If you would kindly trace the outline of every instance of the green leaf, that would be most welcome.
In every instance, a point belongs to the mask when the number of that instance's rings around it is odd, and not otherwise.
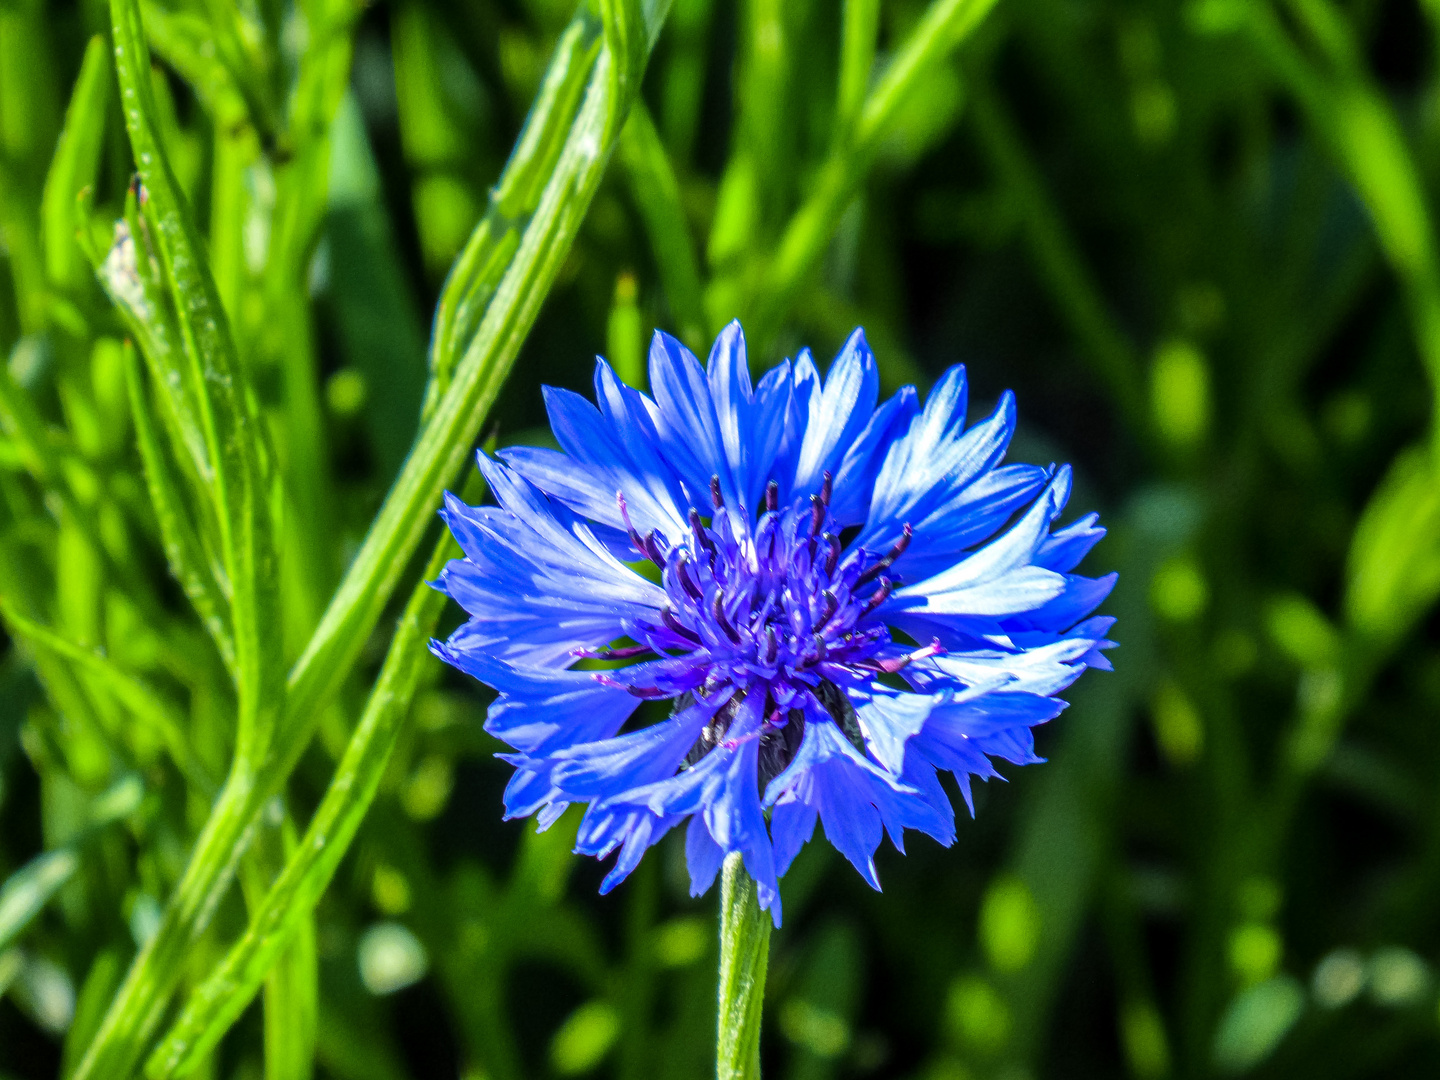
[[[804,277],[813,268],[833,236],[845,208],[859,188],[875,152],[897,114],[919,84],[975,30],[994,5],[995,0],[932,0],[923,17],[898,49],[860,108],[849,137],[839,141],[811,181],[808,197],[792,215],[778,243],[774,257],[753,295],[754,310],[747,325],[757,342],[764,342],[777,326]],[[846,69],[846,93],[859,76]]]
[[[234,643],[230,628],[228,602],[194,525],[187,514],[183,498],[165,452],[159,442],[149,398],[144,387],[133,349],[127,344],[125,352],[127,382],[138,444],[144,468],[147,486],[171,572],[179,582],[213,639],[227,668],[234,674],[235,662]]]
[[[215,781],[192,751],[185,730],[184,720],[173,707],[151,687],[138,678],[124,671],[100,651],[79,644],[50,629],[24,617],[4,600],[0,598],[0,611],[10,628],[28,641],[33,647],[46,650],[74,666],[115,697],[136,720],[149,729],[166,748],[176,766],[189,783],[206,796],[213,795],[216,789]]]
[[[1216,1066],[1224,1072],[1237,1073],[1250,1069],[1268,1058],[1299,1018],[1305,1007],[1305,994],[1297,980],[1287,975],[1280,975],[1242,991],[1232,1002],[1221,1019],[1215,1035],[1214,1058]]]
[[[113,244],[96,268],[97,277],[139,345],[159,393],[166,429],[175,446],[176,456],[195,490],[208,492],[211,482],[211,468],[196,401],[199,393],[190,368],[181,355],[180,330],[162,280],[161,270],[153,249],[151,230],[141,216],[137,189],[133,185],[127,193],[124,218],[116,223]]]
[[[596,28],[583,10],[561,39],[546,87],[492,196],[491,206],[446,286],[437,315],[432,353],[432,386],[445,385],[449,353],[465,342],[462,330],[479,311],[484,311],[443,394],[427,396],[427,422],[320,624],[290,676],[291,724],[284,752],[288,763],[303,749],[322,705],[330,700],[349,671],[423,535],[447,479],[457,474],[568,252],[603,173],[630,103],[619,94],[637,81],[618,72],[607,47],[596,58],[578,115],[561,115],[556,101],[589,48],[583,44]],[[514,214],[524,214],[537,160],[553,160],[554,167],[517,236]],[[608,32],[622,49],[634,35],[617,30]],[[489,272],[482,267],[503,270],[491,295]],[[497,227],[513,235],[499,241]]]
[[[194,223],[161,144],[150,75],[151,71],[137,0],[113,0],[111,11],[122,106],[145,197],[139,212],[154,245],[167,294],[174,305],[180,350],[190,382],[168,383],[174,354],[147,357],[157,380],[169,394],[191,394],[213,480],[207,492],[212,497],[230,601],[237,698],[236,746],[231,775],[202,831],[156,932],[137,956],[90,1049],[76,1071],[76,1078],[125,1076],[133,1066],[231,880],[257,802],[258,770],[278,725],[286,692],[279,641],[276,552],[270,514],[272,459]]]
[[[570,1014],[552,1039],[550,1050],[550,1059],[555,1072],[562,1076],[580,1075],[592,1071],[601,1063],[614,1045],[620,1033],[621,1019],[614,1006],[604,1000],[593,1000],[582,1005]]]
[[[0,889],[0,953],[14,940],[45,905],[74,874],[79,866],[79,856],[71,850],[63,849],[38,856],[8,878]]]
[[[706,326],[699,263],[682,203],[679,182],[644,102],[636,101],[622,134],[619,150],[637,209],[639,209],[679,335],[693,349],[703,352]]]
[[[577,109],[599,49],[599,26],[584,3],[559,38],[542,85],[504,171],[491,193],[489,206],[448,275],[437,306],[430,348],[431,383],[427,390],[426,415],[431,414],[450,384],[453,374],[515,253],[523,226],[536,208]]]
[[[852,128],[858,118],[870,85],[879,28],[880,5],[878,0],[845,0],[841,45],[841,58],[835,117],[835,136],[837,141],[851,138]]]
[[[175,9],[147,1],[142,3],[143,20],[147,39],[154,51],[192,87],[201,104],[217,125],[230,129],[251,123],[249,106],[233,71],[217,54],[215,27],[195,10]]]
[[[126,123],[143,186],[142,215],[156,249],[164,281],[175,309],[183,354],[197,399],[194,403],[213,480],[215,505],[231,599],[240,709],[237,757],[262,749],[279,708],[279,652],[275,634],[276,578],[274,541],[270,526],[269,452],[251,401],[213,280],[204,259],[203,246],[161,144],[149,76],[150,65],[136,0],[114,0],[112,11],[117,61]]]
[[[1440,596],[1440,478],[1430,446],[1413,446],[1398,454],[1361,515],[1354,532],[1349,553],[1344,607],[1349,624],[1364,638],[1387,651]]]
[[[372,443],[385,481],[396,475],[417,433],[426,381],[424,328],[408,285],[382,200],[379,176],[357,102],[352,97],[343,103],[333,123],[330,210],[325,229],[330,253],[331,292],[346,358],[364,376],[367,392],[365,411]]]
[[[110,68],[106,41],[99,35],[90,38],[66,115],[65,124],[45,182],[41,211],[47,274],[53,283],[74,285],[83,271],[75,235],[85,224],[76,217],[77,196],[82,189],[93,182],[103,144],[106,114],[110,93]]]
[[[112,949],[108,949],[95,956],[78,996],[73,1021],[66,1035],[63,1050],[61,1076],[67,1078],[72,1075],[86,1047],[97,1031],[109,1001],[118,985],[124,970],[120,955]]]
[[[180,1016],[147,1062],[146,1074],[153,1079],[185,1075],[201,1063],[243,1011],[286,950],[296,948],[297,935],[313,934],[312,912],[337,870],[377,792],[421,675],[429,640],[447,598],[428,584],[460,550],[448,534],[442,536],[404,611],[370,698],[335,774],[300,843],[294,848],[274,885],[252,911],[249,928],[213,972],[189,998]],[[483,493],[477,475],[462,496],[476,502]]]

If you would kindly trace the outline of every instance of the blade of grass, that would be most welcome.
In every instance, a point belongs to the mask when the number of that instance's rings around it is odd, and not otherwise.
[[[491,237],[491,226],[503,215],[502,206],[521,213],[519,177],[531,174],[536,157],[551,157],[556,163],[533,212],[525,216],[519,236],[477,256],[480,263],[503,265],[504,273],[474,337],[467,345],[446,392],[440,398],[304,654],[292,669],[290,679],[291,723],[284,752],[289,761],[307,741],[320,706],[329,701],[349,671],[427,527],[446,480],[457,473],[567,253],[600,180],[630,103],[619,92],[638,81],[638,75],[621,78],[607,48],[598,55],[581,109],[570,124],[554,113],[544,133],[534,133],[528,124],[519,146],[530,148],[524,158],[514,158],[495,190],[492,208],[476,231]],[[450,302],[452,313],[469,303],[447,285],[441,308]],[[557,60],[563,67],[576,62],[572,45],[563,40]],[[437,384],[448,362],[431,355]],[[449,323],[452,346],[459,343],[457,324]],[[553,155],[549,142],[562,141],[559,155]],[[454,272],[474,284],[471,270]],[[444,332],[437,315],[436,335]]]
[[[746,326],[756,342],[765,342],[778,326],[803,279],[819,260],[840,222],[843,211],[858,190],[891,121],[912,90],[934,66],[944,62],[982,22],[996,0],[934,0],[868,94],[848,136],[837,139],[837,145],[817,172],[808,197],[790,218],[750,303],[754,307]]]
[[[1004,108],[983,76],[978,76],[973,89],[975,129],[998,180],[1017,201],[1026,239],[1038,269],[1068,326],[1126,420],[1130,430],[1138,435],[1148,430],[1141,365],[1133,345],[1113,321],[1086,268],[1076,244]]]
[[[278,725],[285,693],[277,620],[276,556],[270,517],[270,452],[259,424],[197,232],[160,141],[150,78],[150,63],[137,0],[113,0],[111,16],[123,110],[135,158],[147,197],[140,210],[155,242],[167,287],[175,306],[184,357],[199,393],[195,404],[214,481],[213,496],[230,597],[237,694],[236,748],[229,778],[200,835],[183,874],[166,907],[159,928],[134,961],[92,1045],[76,1071],[76,1078],[128,1076],[161,1016],[194,946],[228,887],[254,810],[259,768]]]
[[[7,879],[0,889],[0,951],[4,950],[26,927],[48,902],[71,878],[79,867],[79,857],[73,850],[62,849],[37,856]]]
[[[76,197],[82,188],[93,182],[104,138],[106,112],[110,95],[110,69],[107,46],[102,36],[91,37],[85,52],[66,115],[64,127],[44,186],[41,213],[47,275],[53,283],[71,286],[77,284],[83,273],[83,260],[74,236],[81,225],[76,214]]]
[[[238,361],[225,316],[204,259],[202,244],[159,140],[149,76],[149,59],[136,0],[114,0],[112,7],[117,60],[126,121],[145,192],[142,211],[157,248],[165,278],[176,309],[183,350],[199,394],[196,404],[213,479],[217,521],[230,591],[239,701],[236,761],[262,756],[278,717],[283,696],[278,648],[273,631],[277,606],[275,552],[270,520],[269,453]]]
[[[441,537],[401,617],[377,681],[337,771],[304,836],[271,889],[252,912],[249,928],[216,970],[191,994],[180,1016],[147,1062],[146,1073],[152,1080],[185,1075],[202,1062],[238,1018],[280,958],[309,923],[313,909],[333,877],[378,790],[422,673],[429,640],[448,597],[428,584],[460,550],[448,533]],[[484,493],[477,474],[473,475],[461,497],[477,503]]]
[[[680,337],[694,350],[704,351],[705,319],[699,263],[681,199],[680,187],[660,136],[643,102],[636,101],[623,131],[619,151],[637,208],[641,216]]]
[[[1358,49],[1348,30],[1328,0],[1307,0],[1288,5],[1326,50],[1332,70],[1317,70],[1290,37],[1270,4],[1241,5],[1241,25],[1256,49],[1299,102],[1311,126],[1330,149],[1370,215],[1379,244],[1403,288],[1416,346],[1432,385],[1431,449],[1440,460],[1440,258],[1437,254],[1433,223],[1421,176],[1395,113],[1358,58]]]
[[[334,514],[314,329],[311,318],[307,278],[328,200],[332,124],[349,81],[353,27],[362,7],[347,0],[311,0],[301,5],[310,32],[290,101],[284,137],[286,154],[275,175],[276,195],[263,281],[267,316],[260,350],[278,365],[281,375],[285,440],[283,465],[288,506],[284,524],[287,566],[284,610],[290,657],[298,653],[320,616],[325,596],[338,571],[323,523]]]
[[[181,585],[213,639],[228,670],[234,675],[235,665],[234,643],[229,624],[228,602],[183,503],[183,499],[159,440],[148,396],[142,382],[134,349],[127,344],[125,352],[127,380],[136,435],[151,501],[171,572]]]
[[[123,670],[102,652],[77,643],[51,629],[24,617],[5,598],[0,598],[0,611],[9,627],[36,648],[46,650],[89,675],[115,697],[136,720],[150,729],[166,748],[176,766],[190,785],[207,797],[213,796],[218,787],[201,761],[194,755],[185,732],[184,720],[160,694],[142,680]]]
[[[292,678],[289,706],[295,721],[261,767],[250,772],[234,771],[200,838],[160,931],[137,961],[100,1034],[77,1073],[77,1080],[125,1075],[154,1027],[173,986],[186,933],[204,926],[235,865],[250,820],[292,770],[316,723],[320,707],[344,679],[424,532],[445,481],[456,472],[567,253],[602,176],[641,71],[635,57],[648,55],[656,26],[641,28],[637,5],[602,3],[599,25],[607,47],[599,52],[579,113],[573,118],[558,116],[547,138],[563,140],[554,166],[477,333],[457,366],[452,385],[440,401]],[[114,0],[122,16],[126,0]]]

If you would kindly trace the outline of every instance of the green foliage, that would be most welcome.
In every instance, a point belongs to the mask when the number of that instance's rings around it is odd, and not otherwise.
[[[902,1078],[1431,1075],[1440,1056],[1436,963],[1440,666],[1432,619],[1440,588],[1440,269],[1433,203],[1440,191],[1440,20],[1409,0],[886,0],[586,0],[255,0],[12,0],[0,5],[0,907],[0,1077],[96,1080],[614,1076],[623,1080],[689,1080],[715,1067],[717,903],[741,949],[721,976],[746,987],[769,956],[767,994],[743,996],[721,1052],[726,1075]],[[648,330],[661,325],[699,349],[733,316],[744,320],[756,372],[808,343],[823,357],[863,323],[891,389],[966,361],[980,405],[1012,385],[1023,416],[1016,457],[1078,464],[1077,509],[1099,508],[1112,531],[1090,568],[1118,571],[1115,673],[1087,676],[1039,744],[1049,763],[980,788],[955,850],[879,856],[886,893],[874,896],[818,841],[784,879],[786,926],[771,937],[735,874],[702,901],[689,898],[680,847],[666,842],[610,897],[574,845],[574,811],[544,834],[498,817],[506,769],[482,728],[485,694],[429,657],[426,644],[460,617],[428,583],[457,551],[434,520],[443,489],[484,496],[467,461],[477,443],[542,442],[541,382],[585,389],[597,351],[642,386]]]

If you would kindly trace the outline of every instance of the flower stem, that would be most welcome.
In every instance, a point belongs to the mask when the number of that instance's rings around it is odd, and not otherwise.
[[[740,853],[731,853],[725,858],[721,888],[719,992],[719,1005],[716,1080],[760,1080],[760,1031],[771,921],[759,908],[755,882],[745,870]]]

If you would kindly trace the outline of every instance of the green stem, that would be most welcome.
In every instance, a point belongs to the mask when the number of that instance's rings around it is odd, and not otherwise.
[[[717,1080],[760,1080],[760,1032],[771,925],[770,919],[759,907],[755,882],[744,868],[740,853],[727,855],[722,872],[720,923],[719,1011],[716,1072]]]

